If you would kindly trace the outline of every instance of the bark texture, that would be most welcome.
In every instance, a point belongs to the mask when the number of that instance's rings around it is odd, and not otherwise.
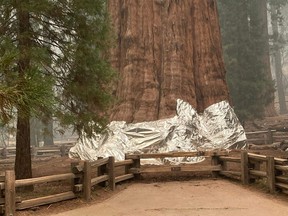
[[[283,80],[282,63],[282,57],[278,41],[279,39],[278,17],[278,13],[276,8],[275,6],[271,6],[271,22],[273,33],[273,40],[274,56],[275,65],[276,81],[278,97],[279,105],[280,111],[279,109],[280,114],[286,114],[288,111],[287,109],[285,96],[283,84]]]
[[[17,122],[16,145],[15,172],[16,179],[22,179],[31,178],[32,176],[31,156],[30,149],[30,119],[29,112],[21,105],[17,107]],[[17,0],[17,8],[16,13],[18,21],[18,33],[17,38],[19,42],[18,44],[19,54],[18,68],[19,78],[25,80],[25,76],[26,72],[30,69],[30,56],[29,49],[31,46],[31,41],[29,38],[30,33],[29,31],[30,27],[29,18],[29,14],[27,10],[23,6],[24,3],[28,4],[30,1],[26,0],[22,2]],[[28,186],[27,189],[34,188]]]
[[[258,58],[260,59],[261,63],[261,67],[263,71],[263,74],[267,76],[267,80],[268,79],[272,81],[273,80],[271,71],[269,47],[268,21],[267,14],[267,0],[252,0],[251,2],[250,0],[251,7],[250,20],[250,24],[252,27],[252,35],[256,38],[257,38],[254,42],[258,43],[257,44],[256,48],[260,49],[260,53],[258,50]],[[274,98],[273,98],[270,103],[267,104],[265,108],[265,116],[275,116],[276,112],[274,104]]]
[[[112,111],[110,120],[124,120],[128,122],[135,122],[155,120],[175,116],[176,99],[180,98],[190,103],[200,112],[210,105],[223,100],[230,100],[225,79],[225,70],[223,62],[217,9],[215,0],[133,0],[109,0],[109,11],[118,37],[117,46],[111,51],[111,63],[119,71],[120,77],[116,90],[116,95],[119,100]]]

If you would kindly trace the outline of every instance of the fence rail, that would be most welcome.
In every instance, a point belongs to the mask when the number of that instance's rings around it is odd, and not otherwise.
[[[37,147],[31,147],[31,156],[34,157],[44,157],[58,155],[64,156],[69,154],[68,153],[71,147],[72,147],[75,145],[76,141],[65,141],[67,142],[61,141],[63,142],[58,142],[58,144],[57,145],[55,141],[55,145],[51,146]],[[0,147],[0,159],[5,159],[14,158],[16,154],[16,146],[9,146],[7,147]]]
[[[83,165],[75,162],[71,163],[71,172],[67,173],[40,177],[27,179],[15,180],[15,175],[14,170],[5,171],[5,175],[0,177],[0,215],[3,214],[11,216],[15,215],[15,211],[52,203],[58,202],[75,198],[82,196],[88,202],[91,198],[92,187],[96,185],[101,185],[102,183],[109,186],[111,190],[114,190],[117,183],[134,178],[134,174],[130,172],[130,166],[135,162],[131,159],[120,161],[115,163],[114,157],[106,158],[100,159],[94,162],[89,162],[85,161]],[[71,190],[65,192],[26,200],[16,197],[17,192],[16,188],[18,188],[45,183],[63,181],[67,181],[67,180],[71,182]],[[123,168],[123,173],[117,174],[114,168]]]
[[[219,157],[220,162],[222,165],[222,169],[219,174],[229,177],[236,178],[240,178],[243,184],[248,184],[254,181],[258,178],[265,179],[270,192],[273,193],[278,189],[282,189],[282,192],[287,193],[288,187],[288,160],[281,158],[276,158],[269,156],[259,155],[251,153],[247,153],[246,151],[241,151],[241,158],[231,157]],[[227,162],[232,163],[240,163],[240,170],[227,170]],[[265,164],[265,170],[263,167],[261,170],[261,164]]]
[[[271,144],[276,142],[280,142],[284,140],[288,140],[288,129],[284,128],[279,128],[277,129],[271,129],[259,131],[256,131],[246,132],[247,139],[248,143],[259,144]]]

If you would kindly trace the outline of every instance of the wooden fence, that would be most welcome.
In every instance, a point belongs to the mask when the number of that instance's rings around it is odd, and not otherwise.
[[[92,188],[96,185],[107,186],[113,191],[117,183],[133,178],[138,179],[142,174],[149,173],[169,172],[179,174],[185,172],[193,173],[206,172],[210,172],[213,177],[224,176],[232,177],[241,180],[243,184],[248,184],[254,180],[260,178],[266,179],[267,186],[273,194],[277,188],[287,194],[288,188],[288,160],[249,153],[245,151],[241,151],[241,157],[230,157],[227,151],[214,151],[212,152],[179,152],[152,154],[140,154],[126,155],[124,161],[115,162],[114,157],[102,158],[94,162],[85,162],[81,164],[79,162],[71,164],[71,172],[63,174],[20,180],[15,180],[15,175],[13,170],[6,171],[4,177],[0,177],[0,214],[4,212],[6,216],[11,216],[15,215],[15,211],[75,198],[82,197],[88,202],[91,198],[91,194]],[[24,200],[16,196],[17,192],[16,188],[21,187],[49,182],[60,181],[67,180],[71,182],[71,190],[61,193],[32,199]],[[141,166],[141,159],[155,158],[180,157],[210,157],[211,164],[198,164],[148,166]],[[239,164],[239,167],[235,166],[232,169],[228,166],[230,163]],[[119,168],[123,170],[119,173]]]
[[[271,144],[275,142],[280,142],[284,140],[288,140],[288,129],[284,128],[285,129],[271,129],[259,131],[247,132],[246,133],[248,143],[259,144]]]
[[[69,142],[63,142],[61,145],[60,143],[56,145],[51,146],[39,147],[31,147],[31,156],[34,157],[46,157],[59,155],[62,156],[68,155],[68,153],[71,147],[75,145],[75,142],[71,142],[73,141]],[[8,146],[10,147],[0,148],[0,159],[5,159],[14,158],[16,154],[16,146]]]
[[[15,175],[14,170],[9,170],[5,172],[5,176],[0,176],[0,215],[5,213],[5,216],[11,216],[15,215],[15,211],[62,201],[71,199],[82,196],[88,202],[91,198],[91,192],[94,185],[108,185],[112,191],[115,189],[115,184],[132,178],[135,176],[131,173],[129,173],[129,168],[134,162],[130,159],[118,162],[115,162],[114,157],[110,157],[108,158],[100,159],[94,162],[84,162],[83,166],[78,163],[71,163],[71,172],[69,173],[27,179],[15,180]],[[71,190],[61,193],[26,200],[22,200],[21,197],[16,196],[17,192],[16,188],[51,182],[66,181],[71,181]],[[117,175],[116,168],[123,168],[124,172]]]
[[[277,189],[288,194],[288,159],[278,158],[250,153],[246,151],[241,151],[241,157],[230,157],[226,151],[221,152],[188,152],[153,154],[129,155],[126,157],[134,160],[134,168],[130,171],[138,175],[142,173],[173,172],[211,172],[213,177],[222,176],[235,178],[241,180],[243,184],[248,184],[253,182],[257,179],[264,179],[270,192],[274,193]],[[211,157],[211,165],[185,165],[167,166],[145,167],[140,167],[140,160],[146,158],[184,157],[194,157],[197,156]],[[228,163],[238,163],[240,166],[233,166],[233,168],[228,169]]]
[[[131,159],[134,161],[132,170],[130,169],[137,179],[141,174],[150,173],[176,172],[179,174],[187,172],[191,173],[194,172],[210,172],[214,175],[221,170],[221,165],[217,163],[217,158],[220,156],[228,155],[228,151],[219,151],[213,152],[206,151],[202,152],[178,152],[166,153],[148,154],[144,154],[126,155],[126,159]],[[211,161],[212,161],[210,165],[205,165],[199,164],[198,163],[196,167],[195,164],[175,165],[148,166],[141,166],[141,159],[159,158],[161,159],[170,157],[168,158],[179,157],[211,157]]]
[[[222,166],[221,170],[218,174],[233,178],[241,180],[243,184],[248,184],[253,182],[258,179],[262,179],[266,184],[272,194],[278,189],[284,193],[288,194],[288,159],[276,158],[269,156],[260,155],[251,153],[247,153],[246,151],[241,151],[241,158],[237,157],[219,156],[219,162]],[[240,165],[240,166],[237,170],[237,166],[233,166],[232,169],[228,167],[228,163],[236,163]]]

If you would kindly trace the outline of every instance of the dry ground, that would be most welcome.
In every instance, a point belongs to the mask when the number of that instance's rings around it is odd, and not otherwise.
[[[91,216],[97,215],[106,216],[158,216],[162,215],[169,216],[188,216],[192,215],[205,216],[213,216],[217,215],[226,216],[253,216],[257,215],[268,216],[286,216],[288,211],[288,199],[285,201],[277,199],[273,196],[254,191],[227,180],[219,180],[203,179],[201,180],[179,181],[155,183],[138,183],[131,185],[116,195],[100,203],[83,208],[79,208],[71,211],[67,211],[54,216],[76,216],[80,215]]]

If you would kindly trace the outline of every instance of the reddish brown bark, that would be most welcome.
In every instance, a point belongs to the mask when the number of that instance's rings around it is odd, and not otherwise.
[[[224,100],[229,100],[228,90],[225,80],[225,70],[223,62],[217,9],[215,0],[183,0],[179,1],[171,0],[110,0],[109,8],[118,38],[118,43],[111,53],[111,61],[114,67],[119,71],[120,77],[116,91],[119,101],[114,108],[111,115],[111,120],[123,120],[130,122],[148,121],[175,116],[176,99],[180,98],[190,103],[201,112],[211,104]]]

